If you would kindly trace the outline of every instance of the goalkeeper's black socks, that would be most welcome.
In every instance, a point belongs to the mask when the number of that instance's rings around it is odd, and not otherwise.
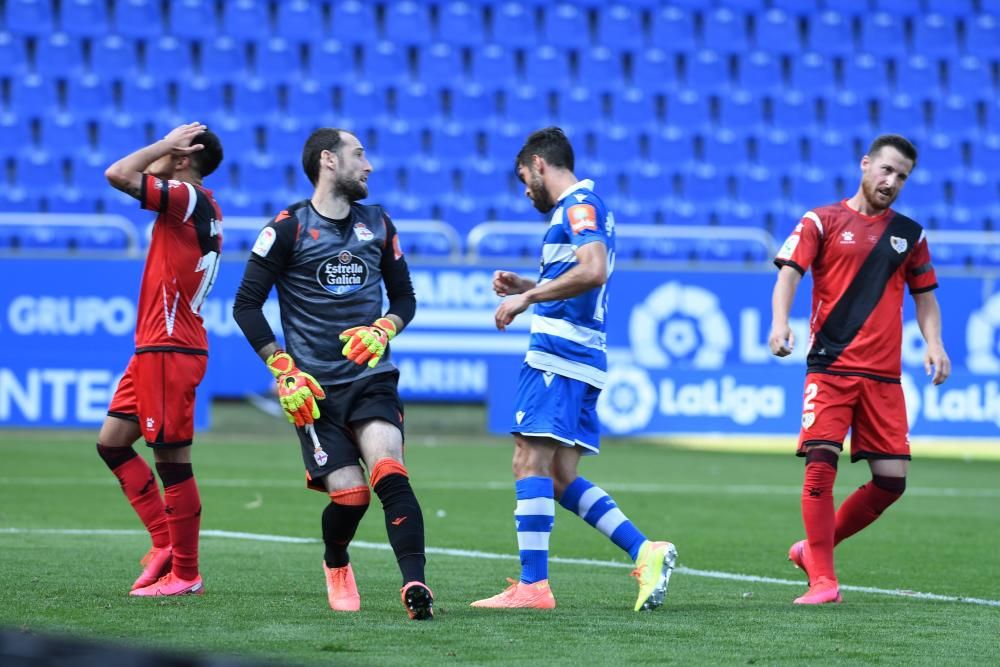
[[[358,526],[370,504],[370,493],[367,486],[363,486],[331,492],[330,497],[331,501],[322,513],[322,531],[325,548],[324,560],[329,569],[344,567],[350,563],[347,547],[354,536]]]
[[[382,459],[373,467],[372,476],[373,487],[383,505],[387,534],[395,555],[405,584],[413,581],[425,582],[425,560],[424,526],[421,509],[410,484],[404,467],[397,462],[389,459]]]

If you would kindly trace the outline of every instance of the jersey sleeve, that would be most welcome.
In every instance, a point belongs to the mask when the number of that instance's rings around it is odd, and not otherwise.
[[[606,236],[605,221],[594,204],[586,200],[578,203],[567,206],[564,211],[562,225],[571,239],[573,247],[579,247],[588,243],[598,241],[606,244]]]
[[[164,180],[145,173],[141,182],[140,195],[141,208],[160,213],[156,222],[169,224],[180,225],[190,218],[197,203],[198,193],[194,186],[185,182],[173,180]]]
[[[933,290],[938,287],[935,270],[932,264],[928,245],[925,234],[921,232],[920,238],[907,259],[905,267],[907,283],[911,294],[916,294]]]
[[[383,210],[383,221],[386,227],[386,238],[383,250],[380,269],[382,274],[389,302],[387,313],[397,315],[403,322],[405,327],[412,319],[416,309],[416,302],[409,270],[400,243],[398,232],[389,216]]]
[[[807,211],[791,234],[785,241],[776,255],[774,263],[777,267],[790,266],[803,275],[810,267],[822,245],[823,235],[823,226],[819,215],[812,211]]]
[[[286,211],[282,211],[261,230],[251,250],[249,261],[266,267],[277,274],[284,269],[293,251],[298,234],[298,221]]]

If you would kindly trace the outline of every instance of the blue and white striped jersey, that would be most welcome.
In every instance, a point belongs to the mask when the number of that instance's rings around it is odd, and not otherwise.
[[[581,180],[566,190],[557,202],[544,239],[538,285],[550,281],[570,270],[577,262],[574,250],[588,243],[599,242],[607,245],[608,263],[608,283],[568,299],[535,304],[531,323],[529,348],[525,361],[531,367],[582,381],[598,388],[603,388],[607,369],[605,321],[608,301],[608,288],[614,264],[615,235],[613,215],[593,191],[594,183],[590,180]]]

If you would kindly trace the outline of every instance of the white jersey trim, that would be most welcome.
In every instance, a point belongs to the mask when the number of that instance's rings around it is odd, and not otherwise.
[[[543,263],[547,265],[556,262],[576,263],[577,260],[573,244],[547,244],[543,244],[542,257]]]
[[[606,351],[606,333],[578,325],[562,319],[550,318],[536,314],[532,316],[530,333],[535,334],[544,334],[553,336],[593,349]]]
[[[821,221],[818,215],[814,211],[810,210],[805,213],[802,217],[813,221],[817,228],[821,237],[824,236],[824,229]]]
[[[601,390],[605,385],[607,372],[579,362],[568,360],[550,353],[536,350],[529,350],[526,355],[525,360],[530,367],[543,371],[550,371],[561,376],[582,381]]]

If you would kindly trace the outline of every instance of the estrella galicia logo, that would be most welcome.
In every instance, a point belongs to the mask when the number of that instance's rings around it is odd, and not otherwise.
[[[317,279],[321,287],[337,298],[355,292],[365,285],[369,274],[369,270],[365,262],[345,249],[337,255],[321,262],[317,271]]]

